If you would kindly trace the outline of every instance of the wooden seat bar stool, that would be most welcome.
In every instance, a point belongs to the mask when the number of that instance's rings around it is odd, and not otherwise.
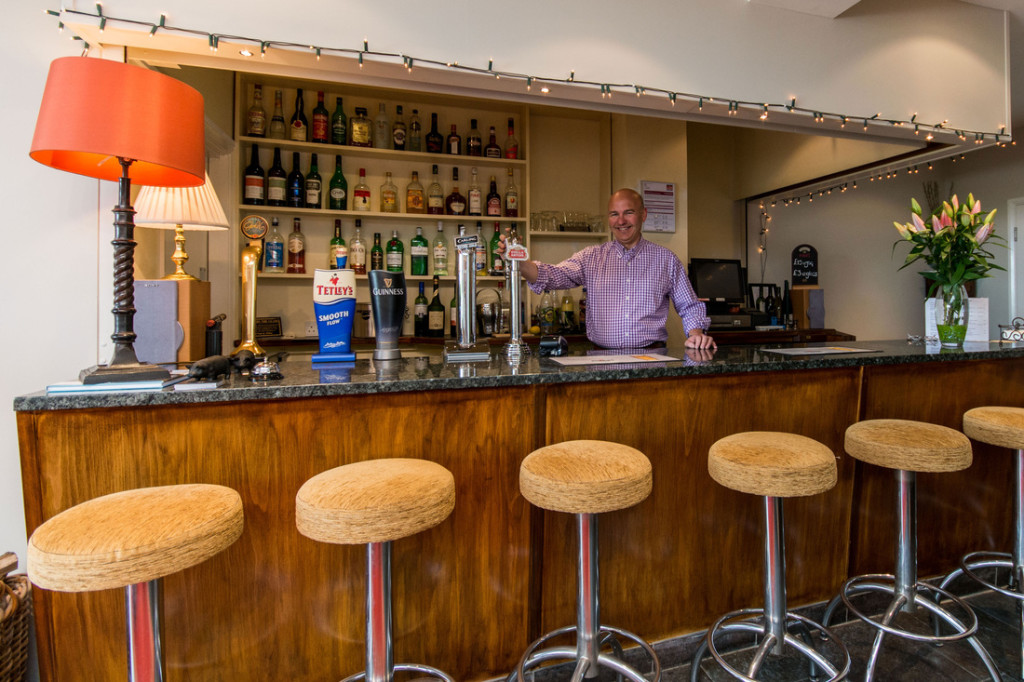
[[[850,613],[875,629],[876,634],[866,667],[865,682],[872,681],[885,634],[889,634],[909,640],[937,644],[966,639],[978,654],[992,679],[999,681],[1001,677],[991,657],[976,637],[978,628],[977,617],[968,604],[943,589],[917,580],[917,535],[916,476],[918,472],[935,473],[952,472],[966,469],[973,462],[969,439],[958,431],[941,425],[897,419],[876,419],[858,422],[848,427],[845,436],[845,449],[849,455],[865,463],[895,470],[897,518],[895,574],[872,574],[853,577],[846,581],[826,609],[822,622],[828,624],[841,601]],[[918,605],[946,624],[954,631],[946,635],[932,635],[904,629],[894,622],[900,612],[913,613]],[[852,597],[867,593],[881,593],[893,597],[880,619],[873,618],[853,604]],[[963,618],[932,601],[937,595],[953,601]]]
[[[333,544],[367,544],[367,558],[365,671],[348,676],[343,682],[364,679],[368,682],[393,682],[395,670],[421,673],[446,682],[454,682],[453,678],[433,667],[414,663],[394,664],[393,657],[391,611],[391,564],[392,542],[432,528],[448,518],[454,508],[455,496],[454,478],[446,468],[433,462],[417,459],[394,458],[364,461],[341,466],[316,475],[302,485],[296,496],[296,524],[300,533],[316,541]]]
[[[713,480],[730,489],[763,497],[765,510],[764,609],[744,609],[727,614],[715,622],[695,654],[691,670],[691,681],[696,682],[700,673],[700,663],[705,651],[710,650],[715,661],[734,679],[755,680],[769,654],[782,655],[788,646],[810,660],[812,672],[817,665],[829,674],[829,682],[845,679],[850,669],[850,656],[844,645],[823,626],[787,610],[784,538],[783,498],[815,495],[832,489],[838,480],[834,453],[826,446],[810,438],[796,434],[776,432],[742,432],[720,439],[711,446],[708,456],[708,470]],[[737,669],[728,663],[716,644],[716,637],[731,632],[752,633],[763,638],[745,672]],[[831,641],[831,659],[817,650],[810,640],[810,631],[820,632],[824,640]],[[792,629],[807,637],[807,642],[790,633]]]
[[[160,579],[202,562],[235,543],[243,530],[243,508],[239,494],[229,487],[205,484],[186,484],[128,490],[96,498],[67,509],[41,524],[30,537],[27,554],[29,578],[39,587],[62,592],[79,592],[125,588],[129,680],[133,682],[161,682],[165,679],[160,630]]]
[[[546,661],[576,661],[572,681],[597,677],[602,667],[635,682],[659,682],[661,675],[660,663],[652,647],[638,636],[625,630],[601,624],[599,610],[598,533],[597,514],[632,507],[648,497],[652,488],[652,468],[647,456],[634,448],[606,441],[580,440],[558,443],[535,450],[526,457],[520,466],[520,492],[530,503],[543,509],[575,514],[578,542],[577,625],[560,628],[540,637],[529,646],[508,678],[509,682],[526,682],[526,671]],[[646,677],[623,659],[620,638],[640,646],[652,660],[652,675]],[[550,640],[574,633],[577,645],[541,647]],[[601,651],[604,645],[611,646],[611,653]]]
[[[988,444],[1015,450],[1014,539],[1012,553],[988,551],[973,552],[963,557],[958,568],[944,578],[940,587],[946,589],[959,575],[966,575],[978,583],[1000,594],[1016,600],[1021,620],[1021,662],[1018,675],[1024,677],[1024,608],[1024,548],[1024,408],[1012,407],[988,406],[968,410],[963,417],[963,431],[971,439]],[[1010,574],[1008,587],[997,585],[978,572],[987,568],[1008,568]]]

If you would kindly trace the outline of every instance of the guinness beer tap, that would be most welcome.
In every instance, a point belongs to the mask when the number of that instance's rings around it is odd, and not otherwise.
[[[507,270],[511,320],[510,325],[510,340],[505,346],[506,355],[509,360],[518,364],[519,360],[530,355],[530,351],[528,345],[522,341],[521,289],[520,263],[529,257],[526,247],[521,244],[514,223],[507,242],[507,247],[504,257],[510,264]]]
[[[404,273],[389,272],[382,270],[371,270],[368,274],[371,297],[371,306],[376,333],[376,348],[373,356],[375,360],[393,360],[402,358],[398,344],[406,309],[406,283]]]
[[[458,306],[457,337],[455,341],[447,341],[444,352],[444,362],[472,362],[489,360],[490,354],[487,344],[478,344],[476,340],[476,271],[475,266],[478,235],[465,233],[465,226],[459,225],[459,234],[455,239],[455,247],[457,255],[456,283]]]

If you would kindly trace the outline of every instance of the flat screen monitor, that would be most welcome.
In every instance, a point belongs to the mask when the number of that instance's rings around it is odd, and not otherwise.
[[[695,258],[690,260],[689,276],[697,297],[715,302],[744,304],[745,299],[745,290],[743,269],[740,261],[731,259],[709,259]]]

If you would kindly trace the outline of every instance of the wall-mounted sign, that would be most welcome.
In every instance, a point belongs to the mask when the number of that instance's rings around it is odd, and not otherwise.
[[[650,181],[640,181],[641,193],[647,212],[647,218],[643,226],[644,230],[649,232],[672,233],[676,232],[675,219],[675,188],[674,183],[670,183]]]
[[[791,269],[792,285],[818,285],[818,254],[815,248],[807,244],[796,246],[792,252]]]

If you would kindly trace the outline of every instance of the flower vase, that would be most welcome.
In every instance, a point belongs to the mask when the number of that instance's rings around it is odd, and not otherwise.
[[[947,348],[962,348],[967,332],[969,309],[969,298],[965,287],[961,283],[951,285],[940,285],[934,298],[934,310],[939,340],[942,347]]]

